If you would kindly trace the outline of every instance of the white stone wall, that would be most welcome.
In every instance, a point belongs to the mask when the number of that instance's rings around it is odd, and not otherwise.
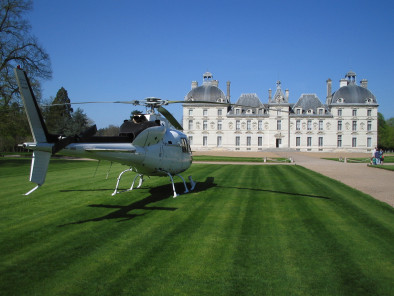
[[[256,151],[280,148],[293,149],[301,151],[326,152],[346,151],[351,152],[370,152],[377,144],[377,107],[368,105],[350,106],[333,106],[331,110],[331,116],[303,115],[299,116],[290,115],[286,112],[276,112],[275,108],[280,106],[270,106],[271,110],[268,115],[227,115],[227,107],[211,105],[199,105],[184,104],[183,111],[183,122],[184,132],[192,139],[191,146],[192,150],[225,150]],[[338,134],[342,137],[342,145],[338,148]],[[338,130],[338,121],[342,121],[342,130]],[[319,147],[319,137],[323,138],[323,145]],[[296,130],[298,120],[300,120],[300,130]],[[282,106],[282,111],[289,110],[288,106]],[[282,122],[278,131],[278,120]],[[236,137],[239,137],[239,145],[237,145]],[[189,121],[193,123],[189,130]],[[368,138],[370,138],[370,147],[368,147]],[[342,115],[337,115],[340,108]],[[299,137],[299,145],[297,145],[297,137]],[[308,120],[310,123],[310,129],[308,129]],[[217,113],[220,108],[222,114]],[[357,110],[354,117],[353,110]],[[354,121],[356,130],[353,129]],[[370,123],[371,129],[367,130]],[[369,109],[371,114],[367,115]]]

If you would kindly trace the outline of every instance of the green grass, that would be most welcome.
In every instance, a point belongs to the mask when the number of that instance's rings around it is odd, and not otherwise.
[[[392,171],[394,171],[394,165],[367,165],[370,167],[382,169]]]
[[[3,295],[328,295],[392,295],[394,290],[394,212],[393,208],[343,184],[298,166],[280,166],[214,165],[194,164],[189,172],[198,183],[195,192],[173,199],[168,179],[152,177],[146,180],[141,189],[111,197],[117,175],[123,167],[113,165],[108,181],[105,178],[109,164],[102,164],[93,178],[97,162],[55,160],[51,162],[46,184],[28,197],[21,195],[34,187],[28,180],[29,160],[9,159],[0,161],[0,290]],[[132,179],[125,174],[120,186],[126,189]],[[177,183],[177,188],[180,193],[183,184]]]
[[[347,158],[347,162],[350,163],[369,163],[371,162],[371,158],[367,158],[363,157],[365,158]],[[392,155],[388,155],[384,156],[384,163],[394,163],[394,156]],[[325,159],[330,160],[343,162],[344,160],[344,158],[322,158]]]
[[[198,161],[203,161],[222,162],[264,162],[264,157],[238,157],[218,156],[198,155],[197,156],[193,156],[193,160]],[[267,158],[267,162],[290,162],[288,158]]]

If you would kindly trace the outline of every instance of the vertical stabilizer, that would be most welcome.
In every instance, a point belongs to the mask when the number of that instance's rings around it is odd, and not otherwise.
[[[34,150],[31,166],[30,181],[37,184],[37,186],[24,195],[27,195],[31,193],[41,186],[45,181],[47,171],[51,155],[52,144],[48,144],[48,132],[44,121],[30,84],[26,74],[23,70],[16,68],[14,71],[18,83],[19,89],[24,105],[28,120],[35,143],[29,143],[33,145],[25,145],[29,148]]]
[[[29,123],[34,140],[34,142],[39,143],[46,143],[48,133],[42,116],[30,84],[26,74],[22,69],[14,68],[15,74],[18,83],[19,89],[24,105],[27,115]]]

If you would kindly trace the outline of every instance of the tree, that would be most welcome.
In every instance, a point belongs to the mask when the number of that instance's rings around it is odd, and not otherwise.
[[[110,125],[108,127],[99,129],[97,133],[97,136],[118,136],[120,131],[120,128],[118,126]]]
[[[31,137],[26,116],[21,108],[21,102],[19,96],[18,88],[13,69],[19,65],[28,73],[32,88],[38,100],[40,97],[40,86],[39,79],[50,79],[52,74],[49,57],[42,47],[38,45],[37,39],[30,33],[31,27],[29,23],[25,18],[25,14],[32,9],[32,0],[0,0],[0,114],[1,118],[0,125],[0,151],[13,151],[16,145],[24,141],[26,137]]]
[[[27,12],[32,9],[32,0],[0,0],[0,107],[9,106],[13,100],[18,97],[18,89],[13,70],[19,64],[28,74],[34,91],[39,98],[40,90],[40,84],[38,79],[47,79],[51,78],[52,73],[50,65],[49,55],[45,51],[38,43],[37,38],[30,34],[31,27],[28,21],[24,17]]]
[[[78,135],[85,131],[89,126],[93,125],[93,122],[87,116],[83,111],[83,110],[79,108],[74,112],[72,114],[71,119],[66,126],[65,135],[68,136],[74,135]]]
[[[62,86],[58,91],[54,99],[51,104],[47,109],[45,118],[47,127],[49,132],[56,134],[65,134],[70,120],[71,122],[72,114],[73,110],[70,104],[71,102],[68,96],[68,92]]]

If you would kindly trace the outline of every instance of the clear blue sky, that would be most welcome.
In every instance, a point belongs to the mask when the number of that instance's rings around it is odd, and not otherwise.
[[[201,83],[203,73],[208,70],[219,80],[219,86],[225,93],[227,80],[231,80],[231,101],[235,102],[242,93],[257,93],[263,103],[267,102],[269,88],[275,90],[277,80],[282,81],[282,88],[290,91],[289,103],[295,103],[302,93],[316,93],[321,101],[325,103],[327,78],[333,79],[333,90],[339,89],[339,81],[350,70],[356,72],[358,84],[361,79],[368,79],[368,87],[375,95],[380,105],[379,110],[387,119],[394,116],[394,1],[389,0],[375,1],[289,1],[211,1],[163,0],[159,1],[95,0],[65,1],[55,0],[35,0],[33,12],[27,14],[32,26],[32,32],[50,55],[54,79],[43,82],[43,98],[54,97],[61,86],[66,89],[72,102],[91,100],[131,100],[154,96],[166,99],[183,99],[190,89],[191,81],[196,80]],[[135,107],[128,105],[101,105],[82,105],[85,112],[101,128],[111,124],[120,125]],[[182,117],[182,108],[179,103],[169,108],[179,121]]]

